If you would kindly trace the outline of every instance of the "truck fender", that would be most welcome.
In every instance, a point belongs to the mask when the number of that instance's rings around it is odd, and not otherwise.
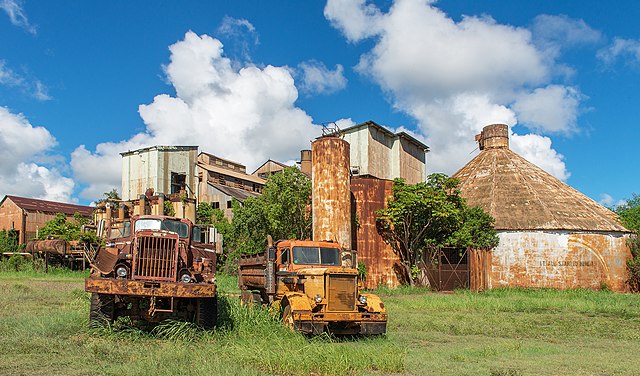
[[[366,307],[367,311],[371,312],[382,313],[386,312],[384,304],[378,295],[374,294],[360,294],[367,297],[367,303]]]
[[[310,300],[306,295],[298,293],[286,293],[282,300],[282,308],[288,303],[291,307],[292,312],[301,311],[311,311],[312,309],[310,302]]]

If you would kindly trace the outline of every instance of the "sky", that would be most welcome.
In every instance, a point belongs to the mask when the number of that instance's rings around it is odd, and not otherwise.
[[[603,205],[616,205],[640,190],[639,159],[634,152],[640,136],[639,118],[640,46],[640,6],[634,1],[417,0],[239,1],[182,1],[132,2],[0,0],[0,197],[9,194],[88,205],[113,188],[120,190],[121,152],[154,145],[198,145],[200,150],[245,164],[250,172],[268,159],[292,163],[321,131],[321,123],[335,122],[342,128],[371,120],[394,131],[406,131],[428,145],[427,172],[454,173],[479,153],[474,137],[486,124],[508,123],[512,150]]]

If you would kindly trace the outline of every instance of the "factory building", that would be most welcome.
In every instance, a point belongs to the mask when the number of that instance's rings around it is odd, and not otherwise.
[[[36,237],[39,229],[43,227],[47,222],[55,218],[56,213],[63,213],[68,219],[72,219],[76,213],[85,218],[91,219],[93,208],[88,206],[84,206],[16,196],[10,195],[6,195],[0,202],[0,230],[12,230],[16,231],[19,244],[26,244],[26,242]]]

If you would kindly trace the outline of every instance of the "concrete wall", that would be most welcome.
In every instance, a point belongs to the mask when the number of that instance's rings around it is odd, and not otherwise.
[[[625,291],[627,274],[626,262],[631,256],[626,242],[628,235],[621,233],[579,233],[543,231],[503,231],[498,234],[500,238],[499,246],[493,250],[489,287],[494,288],[510,286],[557,288],[561,289],[580,288],[599,289],[603,283],[615,291]]]

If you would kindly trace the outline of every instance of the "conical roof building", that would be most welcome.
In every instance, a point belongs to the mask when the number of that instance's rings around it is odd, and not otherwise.
[[[480,135],[476,136],[481,152],[453,176],[459,179],[462,195],[470,206],[480,206],[495,218],[495,226],[500,238],[500,244],[487,254],[480,256],[479,265],[471,265],[472,281],[474,272],[480,274],[485,288],[508,286],[569,288],[601,288],[606,284],[609,288],[621,291],[625,290],[626,272],[626,260],[631,256],[625,241],[630,232],[618,222],[614,213],[536,166],[509,149],[508,126],[501,124],[486,126]]]

